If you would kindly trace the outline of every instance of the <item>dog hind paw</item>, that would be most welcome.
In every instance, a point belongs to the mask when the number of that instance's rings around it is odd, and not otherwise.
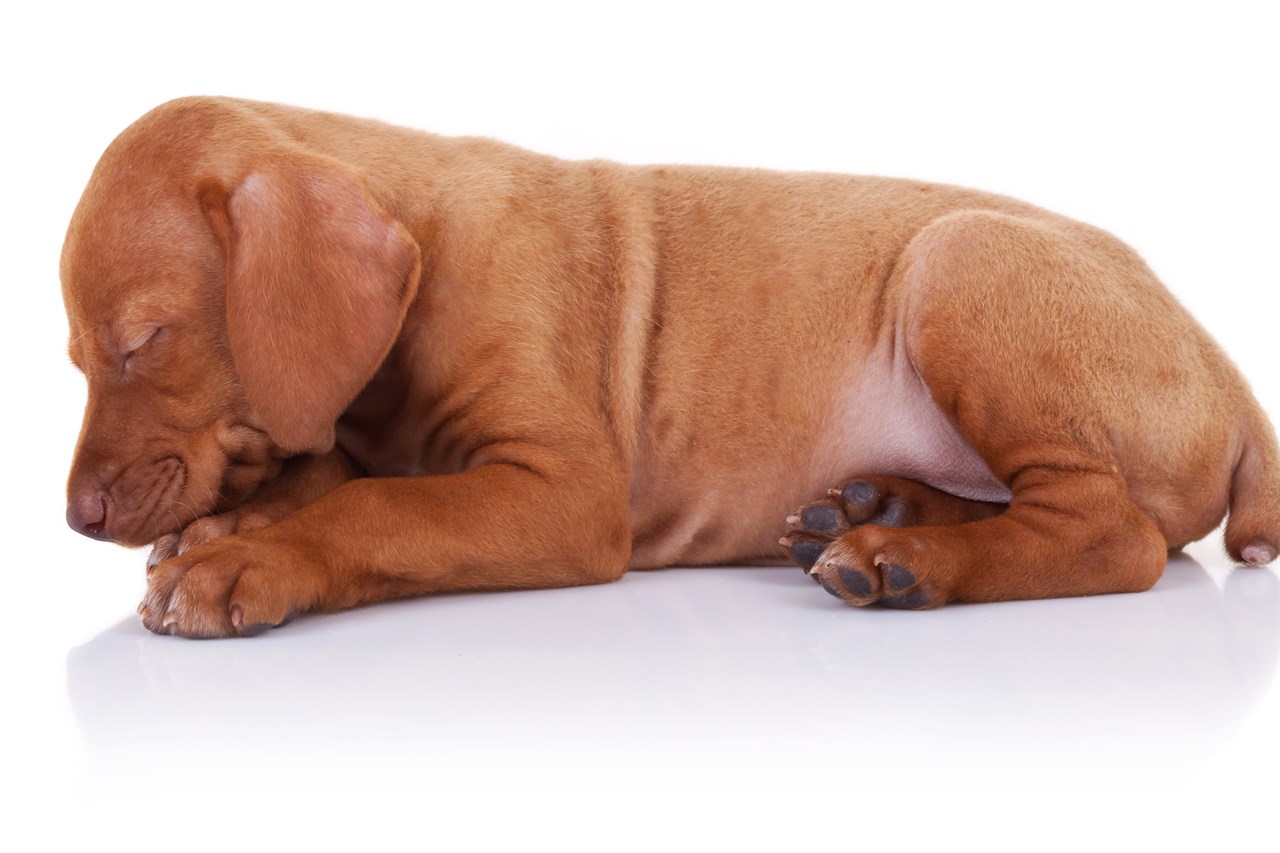
[[[780,541],[792,559],[831,594],[853,605],[877,604],[896,609],[926,609],[938,606],[947,599],[946,571],[920,551],[924,540],[909,533],[909,528],[921,525],[952,525],[987,518],[1004,511],[1006,505],[970,500],[945,493],[919,482],[895,477],[874,475],[858,478],[799,509],[786,519],[790,529]]]

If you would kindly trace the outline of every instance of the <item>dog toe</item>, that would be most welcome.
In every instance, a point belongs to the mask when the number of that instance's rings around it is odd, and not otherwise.
[[[778,541],[787,548],[789,556],[793,561],[807,570],[812,567],[830,542],[826,540],[800,534],[790,534]]]
[[[889,589],[896,592],[904,589],[916,583],[916,578],[909,570],[900,565],[890,563],[882,566],[882,574]]]
[[[900,534],[881,529],[868,527],[859,529],[828,544],[816,558],[809,573],[829,593],[847,603],[860,607],[875,604],[888,608],[913,610],[934,608],[944,603],[945,597],[937,593],[937,585],[906,557],[908,551],[891,541]],[[887,561],[880,555],[886,548],[895,556]]]

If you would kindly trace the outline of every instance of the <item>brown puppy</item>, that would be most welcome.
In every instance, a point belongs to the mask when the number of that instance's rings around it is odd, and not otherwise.
[[[260,103],[198,97],[164,104],[128,129],[104,153],[70,225],[61,265],[73,360],[89,379],[88,406],[69,486],[68,523],[82,533],[131,545],[155,542],[142,618],[149,630],[195,637],[254,634],[298,614],[444,590],[566,586],[614,580],[628,569],[780,556],[777,536],[827,590],[851,603],[901,607],[1143,590],[1159,579],[1169,551],[1207,534],[1230,509],[1225,541],[1231,557],[1253,565],[1271,561],[1280,542],[1280,471],[1273,431],[1235,369],[1132,251],[1104,232],[1006,198],[945,186],[866,177],[560,161],[487,140],[444,138],[369,121]]]

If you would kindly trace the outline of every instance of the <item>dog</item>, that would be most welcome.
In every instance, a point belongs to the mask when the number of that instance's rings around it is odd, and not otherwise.
[[[1230,557],[1249,566],[1271,562],[1280,542],[1280,483],[1275,433],[1238,371],[1132,250],[1105,232],[1009,198],[944,185],[870,177],[557,160],[483,138],[449,138],[340,115],[235,99],[196,97],[164,103],[125,130],[102,155],[71,221],[59,266],[74,365],[88,378],[87,406],[69,480],[67,522],[80,533],[130,546],[153,545],[140,618],[150,631],[187,637],[253,636],[303,614],[443,591],[557,587],[613,581],[629,569],[791,558],[832,595],[850,604],[926,610],[944,604],[1144,591],[1159,579],[1170,551],[1209,534],[1229,512],[1224,541]]]

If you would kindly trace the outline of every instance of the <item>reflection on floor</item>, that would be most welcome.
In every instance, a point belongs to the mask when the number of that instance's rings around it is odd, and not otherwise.
[[[69,692],[94,772],[105,777],[177,767],[250,765],[293,775],[342,765],[389,777],[452,773],[537,775],[549,762],[588,769],[603,761],[653,770],[666,766],[715,768],[716,778],[747,781],[767,771],[772,784],[785,784],[788,773],[813,773],[813,755],[850,775],[924,773],[943,786],[984,766],[1029,775],[1076,775],[1081,781],[1127,768],[1160,775],[1210,753],[1273,682],[1277,665],[1277,579],[1274,570],[1207,571],[1188,556],[1177,556],[1154,591],[1143,594],[944,608],[922,613],[850,608],[827,596],[795,568],[678,569],[629,575],[614,585],[578,589],[447,596],[382,605],[334,616],[306,618],[253,640],[197,642],[152,636],[130,618],[71,652],[68,661]]]

